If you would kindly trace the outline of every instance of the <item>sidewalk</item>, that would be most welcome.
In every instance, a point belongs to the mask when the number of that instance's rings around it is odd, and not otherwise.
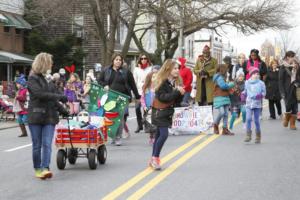
[[[18,125],[16,121],[15,120],[13,121],[0,121],[0,130],[3,130],[13,128],[18,127]]]

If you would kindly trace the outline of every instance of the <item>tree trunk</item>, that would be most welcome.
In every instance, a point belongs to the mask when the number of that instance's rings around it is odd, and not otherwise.
[[[128,51],[130,47],[130,43],[133,36],[133,32],[134,30],[137,17],[138,17],[139,9],[140,0],[136,0],[135,5],[133,9],[133,14],[130,21],[128,26],[128,30],[125,41],[123,46],[122,53],[123,57],[125,58],[127,55]]]

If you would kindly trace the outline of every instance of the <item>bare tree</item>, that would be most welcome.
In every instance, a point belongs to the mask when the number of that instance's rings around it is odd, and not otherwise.
[[[285,53],[286,52],[290,50],[294,51],[297,55],[298,57],[300,54],[300,48],[299,44],[295,41],[295,39],[297,36],[291,31],[281,31],[279,34],[280,43],[282,47],[281,56],[283,57]]]
[[[286,22],[285,17],[289,15],[290,5],[288,1],[276,0],[259,0],[250,2],[246,0],[177,0],[145,0],[144,3],[148,5],[144,8],[148,14],[152,15],[154,19],[151,25],[145,26],[144,31],[149,31],[149,27],[156,30],[157,49],[152,59],[159,63],[163,52],[166,58],[172,58],[178,46],[179,30],[183,28],[183,35],[186,36],[203,29],[210,29],[215,31],[218,33],[222,27],[227,26],[233,27],[245,34],[249,34],[258,31],[270,28],[273,29],[287,29],[291,26]],[[143,47],[143,42],[134,31],[133,38],[137,46],[142,52],[147,52]],[[179,21],[183,15],[183,27],[181,27]]]

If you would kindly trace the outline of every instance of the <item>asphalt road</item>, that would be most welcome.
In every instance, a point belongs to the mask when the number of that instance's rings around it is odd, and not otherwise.
[[[35,178],[32,167],[30,138],[17,138],[19,129],[15,128],[0,131],[0,200],[58,200],[62,199],[83,200],[91,200],[110,199],[114,197],[118,199],[159,199],[163,200],[174,199],[239,200],[245,199],[254,200],[300,200],[300,131],[291,131],[282,127],[279,120],[271,120],[263,119],[262,124],[262,144],[256,145],[252,143],[244,145],[243,140],[245,135],[241,123],[234,128],[236,136],[197,135],[170,136],[162,152],[163,171],[155,172],[146,167],[151,154],[151,147],[148,143],[148,135],[133,133],[136,127],[136,122],[134,118],[130,118],[129,127],[132,133],[129,139],[124,139],[122,146],[118,147],[107,144],[108,156],[106,165],[99,165],[96,170],[89,170],[87,159],[82,158],[74,165],[67,165],[65,170],[58,170],[56,166],[56,148],[53,146],[51,169],[55,176],[50,180],[43,181]],[[268,118],[265,112],[263,118]],[[300,129],[300,122],[296,123]],[[130,117],[134,117],[133,113]]]

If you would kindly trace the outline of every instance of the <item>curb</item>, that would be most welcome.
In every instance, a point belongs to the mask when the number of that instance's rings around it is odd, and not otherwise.
[[[10,129],[18,127],[18,125],[13,125],[15,126],[2,127],[4,128],[0,127],[0,131],[3,130]]]

